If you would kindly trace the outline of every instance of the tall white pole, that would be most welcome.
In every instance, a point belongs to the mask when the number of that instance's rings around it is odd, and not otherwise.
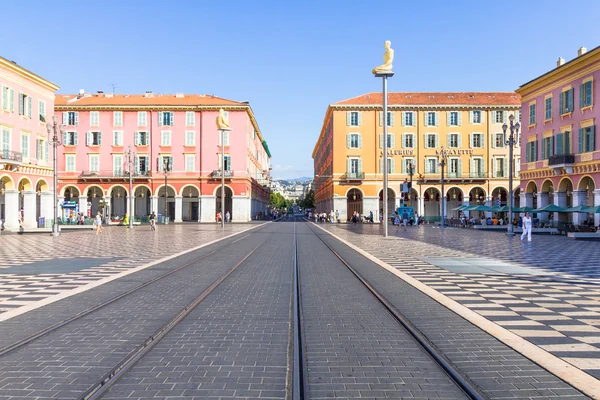
[[[132,181],[133,173],[132,169],[133,165],[132,156],[133,156],[132,152],[132,148],[129,144],[128,153],[129,178],[129,208],[130,212],[129,219],[129,228],[133,228],[133,223],[134,213],[133,206],[134,208],[133,201],[133,188]]]
[[[383,215],[384,233],[384,237],[388,237],[388,157],[387,118],[387,75],[382,75],[383,89],[383,157]]]
[[[54,188],[54,196],[53,203],[54,201],[53,217],[52,236],[59,236],[58,223],[57,219],[58,217],[58,190],[57,167],[57,147],[58,143],[57,130],[57,126],[56,121],[54,121],[53,130],[53,156]]]
[[[225,192],[225,174],[224,151],[224,130],[220,130],[221,136],[221,162],[222,160],[221,171],[222,176],[221,179],[221,225],[224,230],[225,224],[225,197],[226,199]]]

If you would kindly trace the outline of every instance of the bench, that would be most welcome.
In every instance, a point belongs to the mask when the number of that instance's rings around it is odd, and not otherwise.
[[[569,238],[578,239],[600,239],[600,233],[596,232],[568,232],[568,236]]]
[[[534,228],[536,227],[532,228],[532,234],[538,233],[539,234],[550,234],[554,235],[555,234],[559,234],[559,232],[558,228]],[[522,233],[523,229],[518,227],[517,226],[514,230],[515,233]]]
[[[474,230],[475,229],[484,230],[502,230],[506,231],[508,227],[507,225],[473,225]]]

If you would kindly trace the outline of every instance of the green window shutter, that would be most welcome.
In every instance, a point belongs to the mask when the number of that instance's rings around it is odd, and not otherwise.
[[[507,119],[508,111],[503,111],[503,119],[502,117],[503,123],[507,123]]]
[[[423,138],[424,142],[424,148],[429,148],[429,144],[427,138],[427,134],[424,134],[423,136],[424,140]]]
[[[458,147],[461,148],[462,148],[462,134],[460,133],[456,136],[458,136]]]
[[[484,134],[480,134],[481,142],[481,147],[479,148],[485,148],[485,136]]]
[[[549,157],[554,155],[554,137],[550,137],[549,140],[549,144],[548,155]]]
[[[392,158],[391,161],[391,166],[390,171],[387,172],[390,174],[394,174],[395,172],[395,159]]]
[[[140,134],[139,132],[135,132],[135,145],[138,146],[140,142]]]
[[[492,177],[494,178],[498,177],[498,165],[497,158],[492,158],[493,162]]]
[[[435,114],[435,124],[433,125],[438,126],[439,126],[439,111],[436,111]]]
[[[378,112],[379,114],[379,126],[383,126],[383,112]]]
[[[401,146],[402,148],[406,148],[406,134],[402,134],[402,142]]]
[[[572,87],[568,92],[568,98],[569,110],[571,113],[574,109],[574,90]]]
[[[579,153],[583,153],[584,151],[584,141],[583,128],[579,128],[578,135],[578,140],[579,144],[578,149],[579,147]]]
[[[68,112],[63,112],[63,125],[69,125],[68,122]]]
[[[585,97],[584,99],[585,89],[584,84],[581,84],[580,87],[580,93],[579,102],[580,108],[586,107],[585,106]]]
[[[593,101],[592,99],[593,87],[593,81],[589,81],[585,84],[587,88],[586,93],[585,103],[587,107],[588,106],[592,105]]]
[[[351,112],[347,112],[346,115],[347,113],[346,118],[347,116],[346,121],[347,126],[350,126],[351,124]]]
[[[543,138],[542,141],[541,156],[542,160],[546,159],[546,148],[547,138]]]
[[[462,176],[462,160],[460,157],[458,160],[457,171],[458,177]]]
[[[493,132],[491,135],[491,146],[492,148],[496,148],[496,144],[495,137],[494,138],[495,134]]]
[[[383,134],[379,134],[379,147],[382,148],[383,148]]]
[[[472,124],[474,120],[474,115],[473,111],[469,111],[469,119]]]
[[[506,157],[504,157],[503,162],[503,173],[504,171],[503,177],[509,177],[508,164],[508,158]]]
[[[87,132],[86,137],[86,146],[90,146],[92,142],[92,134],[91,132]]]
[[[362,134],[358,134],[358,148],[362,148]]]
[[[564,92],[561,92],[559,96],[559,113],[562,114],[564,113]]]
[[[462,111],[458,111],[458,125],[461,126],[462,124]]]
[[[470,146],[469,144],[470,148],[472,148],[474,147],[474,143],[473,136],[474,136],[471,132],[471,134],[469,134]]]
[[[379,173],[382,174],[383,174],[383,157],[381,157],[379,161],[380,166],[379,169]]]
[[[358,171],[356,171],[360,174],[362,174],[363,171],[362,166],[362,159],[358,159]]]
[[[347,158],[347,174],[349,174],[352,172],[351,165],[351,161],[353,161],[349,158]]]
[[[67,145],[68,143],[68,139],[69,135],[68,132],[64,132],[63,135],[63,145]]]
[[[405,126],[405,118],[406,112],[402,112],[401,115],[401,126]]]
[[[98,145],[101,145],[102,141],[102,136],[101,132],[98,132]]]
[[[28,97],[27,111],[27,115],[30,119],[32,115],[32,98],[30,97]]]
[[[391,138],[391,146],[390,146],[391,148],[395,148],[395,134],[390,134]]]
[[[163,126],[163,112],[158,112],[157,119],[158,117],[158,126]]]
[[[591,129],[590,136],[590,140],[588,145],[589,147],[589,151],[594,151],[595,149],[595,126],[591,126],[590,129]]]
[[[563,155],[563,135],[564,134],[560,133],[556,135],[556,155]]]
[[[352,136],[351,134],[347,134],[347,148],[351,148],[351,136]]]
[[[530,156],[531,152],[530,147],[531,147],[531,143],[527,142],[529,143],[526,143],[526,162],[530,162]]]
[[[401,164],[401,173],[403,174],[407,174],[407,170],[406,166],[407,162],[406,158],[403,158]]]
[[[77,126],[78,126],[78,112],[75,112],[75,121],[74,125]]]
[[[357,112],[358,118],[358,126],[361,126],[362,124],[362,112]]]
[[[393,112],[389,112],[389,126],[393,127],[395,123],[395,113]]]
[[[470,160],[470,175],[473,177],[475,173],[475,161],[472,157]]]
[[[439,142],[439,134],[436,133],[435,136],[435,148],[439,148],[440,147]]]
[[[448,111],[446,112],[447,126],[450,126],[451,124],[451,116],[452,112]]]
[[[74,134],[74,145],[77,146],[78,144],[78,134],[76,131]]]
[[[534,150],[533,161],[538,161],[538,157],[539,151],[538,153],[539,144],[539,140],[535,140],[537,141],[534,141],[534,146],[533,144]]]

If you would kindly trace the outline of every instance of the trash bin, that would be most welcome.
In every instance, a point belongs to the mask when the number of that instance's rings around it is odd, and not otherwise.
[[[161,224],[163,223],[163,219],[161,214],[158,214],[157,217],[157,221],[160,225]]]
[[[165,216],[164,219],[164,224],[168,224],[170,219],[168,216]]]
[[[45,217],[39,217],[38,222],[38,227],[40,228],[44,228],[45,226]]]

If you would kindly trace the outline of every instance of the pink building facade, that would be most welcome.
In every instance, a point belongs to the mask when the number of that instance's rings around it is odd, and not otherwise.
[[[270,153],[249,104],[206,95],[177,94],[173,95],[159,95],[148,92],[143,95],[103,94],[57,95],[55,111],[60,117],[64,126],[63,143],[58,155],[59,195],[63,217],[67,218],[79,212],[92,217],[99,211],[115,223],[127,213],[132,215],[127,199],[129,195],[129,159],[132,164],[133,177],[134,215],[141,220],[152,212],[162,215],[167,214],[172,222],[192,221],[203,222],[214,222],[222,200],[220,188],[222,170],[226,176],[225,207],[230,213],[234,222],[247,221],[266,211],[270,202],[269,177]],[[220,137],[215,121],[220,108],[226,110],[232,130],[224,137],[225,158],[222,162]],[[165,186],[165,164],[168,168]]]
[[[39,226],[41,216],[48,221],[43,225],[49,225],[53,214],[53,184],[52,155],[47,133],[46,124],[54,114],[54,102],[57,85],[29,71],[13,62],[0,57],[0,218],[3,228],[9,231],[17,231],[21,228],[35,228]]]
[[[520,205],[539,208],[552,204],[565,208],[580,206],[600,206],[600,145],[597,138],[597,120],[600,116],[599,98],[597,85],[600,78],[600,46],[588,52],[585,48],[580,48],[577,57],[567,63],[560,57],[556,68],[521,86],[517,91],[522,98],[521,113],[522,117]],[[556,222],[564,222],[579,225],[593,221],[597,227],[600,223],[600,214],[576,213],[541,213],[537,215],[541,222],[547,221],[551,218]]]

